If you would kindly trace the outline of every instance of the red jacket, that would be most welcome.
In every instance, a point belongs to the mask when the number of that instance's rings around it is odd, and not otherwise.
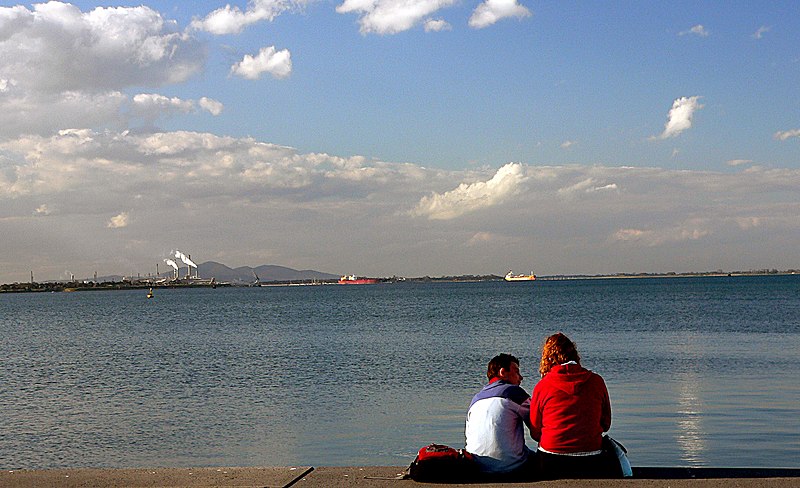
[[[608,392],[604,381],[601,376],[575,364],[566,364],[553,367],[534,387],[531,400],[531,431],[534,438],[543,450],[556,453],[571,453],[596,451],[601,449],[601,435],[611,427],[611,408]]]

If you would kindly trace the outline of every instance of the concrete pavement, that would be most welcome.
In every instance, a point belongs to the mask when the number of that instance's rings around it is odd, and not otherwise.
[[[168,468],[136,469],[68,469],[46,470],[5,470],[0,472],[0,488],[171,488],[207,488],[211,487],[244,488],[262,487],[267,488],[409,488],[413,487],[516,488],[522,487],[549,488],[575,488],[579,487],[604,488],[723,488],[800,487],[800,470],[752,470],[685,468],[634,468],[635,478],[620,480],[565,480],[534,482],[445,484],[424,483],[395,479],[406,467],[325,467],[297,466],[293,467]]]

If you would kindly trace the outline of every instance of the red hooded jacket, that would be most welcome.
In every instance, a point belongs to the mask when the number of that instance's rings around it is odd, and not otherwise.
[[[531,400],[531,431],[540,448],[549,452],[565,454],[601,450],[602,433],[608,431],[611,425],[611,409],[609,395],[604,381],[601,376],[573,363],[553,367],[534,387]]]

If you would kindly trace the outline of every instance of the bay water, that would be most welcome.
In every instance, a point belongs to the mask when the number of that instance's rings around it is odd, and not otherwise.
[[[520,357],[525,390],[533,390],[543,338],[560,330],[577,342],[583,365],[603,375],[609,389],[613,413],[612,436],[626,445],[633,466],[800,467],[800,275],[784,276],[565,280],[524,283],[402,283],[358,286],[305,286],[199,289],[157,289],[155,298],[146,300],[144,290],[0,295],[0,468],[351,465],[408,465],[418,448],[434,441],[462,448],[465,413],[473,394],[483,386],[488,359],[504,351]]]

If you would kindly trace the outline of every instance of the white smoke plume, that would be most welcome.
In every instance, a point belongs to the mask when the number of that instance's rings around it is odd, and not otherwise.
[[[175,254],[175,258],[179,259],[185,264],[190,267],[197,268],[197,265],[187,256],[183,253],[178,250],[176,250],[174,256]]]
[[[164,262],[168,265],[172,267],[173,269],[177,271],[179,268],[178,266],[173,260],[169,259],[164,259]]]

